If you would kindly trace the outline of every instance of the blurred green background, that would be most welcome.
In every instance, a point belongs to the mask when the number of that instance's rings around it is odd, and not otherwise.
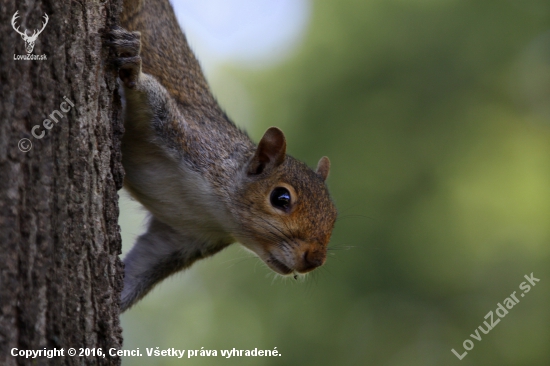
[[[261,262],[236,245],[161,284],[140,303],[122,316],[125,349],[144,348],[209,349],[278,349],[282,357],[229,358],[196,357],[191,359],[126,357],[122,365],[425,365],[493,365],[550,366],[550,2],[546,0],[361,0],[313,1],[308,26],[292,56],[270,67],[248,67],[231,62],[208,74],[214,93],[237,124],[246,127],[255,142],[270,125],[280,126],[287,136],[289,153],[314,167],[320,157],[327,154],[333,162],[328,184],[339,211],[327,264],[300,282],[275,277]],[[528,273],[541,280],[487,335],[477,342],[470,337],[488,313],[519,287]],[[125,253],[143,229],[143,214],[136,203],[124,198],[120,206]],[[460,361],[450,350],[463,354],[465,339],[473,340],[474,348]]]

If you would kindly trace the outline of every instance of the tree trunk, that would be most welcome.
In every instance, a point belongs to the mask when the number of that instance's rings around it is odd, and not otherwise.
[[[118,203],[117,190],[121,188],[123,175],[120,159],[120,140],[122,129],[119,98],[116,92],[116,73],[108,62],[108,49],[102,45],[101,31],[114,23],[120,10],[120,1],[67,1],[39,0],[33,1],[3,0],[0,9],[0,122],[0,365],[118,365],[121,361],[118,357],[79,356],[80,348],[101,349],[104,354],[111,348],[121,349],[122,340],[119,319],[119,296],[122,286],[122,266],[119,258],[121,242],[118,224]],[[41,29],[47,13],[48,23],[37,38],[31,55],[46,55],[46,60],[21,60],[19,55],[27,55],[26,43],[12,26],[12,19],[17,10],[16,29],[29,35]],[[11,355],[30,350],[45,349],[63,349],[64,356],[49,358],[41,356],[35,359]],[[77,356],[68,356],[68,349],[76,348]]]

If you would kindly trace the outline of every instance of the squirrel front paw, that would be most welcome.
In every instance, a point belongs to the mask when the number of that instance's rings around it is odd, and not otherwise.
[[[141,36],[140,32],[131,32],[117,26],[111,29],[109,33],[109,43],[114,49],[116,53],[116,57],[114,61],[119,70],[119,76],[125,87],[132,89],[136,87],[141,71],[142,60],[140,56],[141,40]]]

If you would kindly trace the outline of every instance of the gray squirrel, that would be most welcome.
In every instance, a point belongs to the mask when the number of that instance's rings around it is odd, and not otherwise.
[[[158,283],[170,275],[188,267],[198,260],[214,254],[237,241],[253,252],[274,271],[282,275],[296,275],[308,272],[325,263],[328,243],[338,214],[325,184],[331,166],[328,157],[321,158],[315,171],[287,154],[285,136],[279,128],[270,127],[257,145],[230,121],[212,96],[199,64],[189,47],[168,0],[124,0],[121,26],[111,29],[108,37],[116,55],[114,60],[124,92],[125,106],[125,132],[122,142],[122,160],[125,171],[124,187],[151,213],[147,231],[140,236],[124,260],[125,270],[124,286],[121,298],[121,311],[125,311],[143,297]]]

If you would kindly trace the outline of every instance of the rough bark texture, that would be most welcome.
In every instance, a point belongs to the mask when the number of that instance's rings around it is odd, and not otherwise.
[[[118,191],[122,184],[119,141],[122,130],[119,100],[116,94],[115,70],[108,64],[108,50],[102,45],[101,30],[114,23],[120,10],[120,1],[38,1],[3,0],[0,9],[0,257],[0,365],[118,365],[119,358],[66,356],[69,348],[101,348],[105,353],[110,348],[120,348],[122,341],[119,320],[119,295],[122,285],[122,265],[118,258],[121,243],[118,224]],[[12,17],[17,10],[20,16],[17,23],[21,31],[40,29],[46,12],[50,21],[37,39],[33,55],[47,54],[47,61],[14,60],[14,55],[26,54],[24,40],[11,26]],[[11,355],[13,347],[22,350],[64,348],[65,357],[28,359]],[[53,116],[59,121],[48,130],[42,124],[54,110],[60,111],[64,95],[75,105],[68,112]],[[28,138],[33,146],[29,152],[21,152],[17,145],[22,138]],[[41,139],[32,136],[31,128],[40,124],[37,134],[46,133]]]

